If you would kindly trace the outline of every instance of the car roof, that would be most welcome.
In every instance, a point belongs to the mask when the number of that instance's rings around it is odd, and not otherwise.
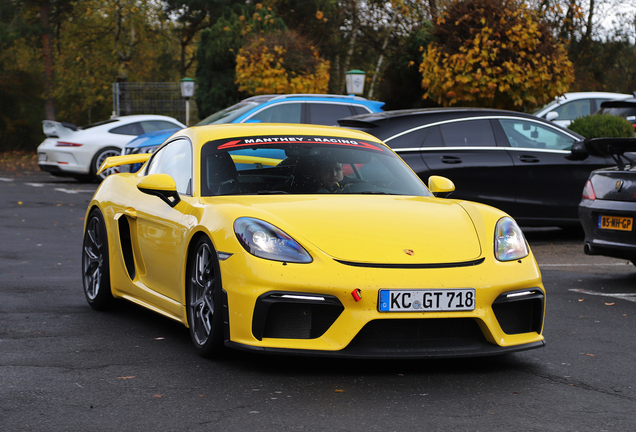
[[[264,95],[254,96],[243,100],[240,102],[253,102],[261,104],[270,103],[275,103],[279,101],[291,100],[304,101],[344,102],[350,104],[359,104],[379,110],[385,103],[384,102],[371,100],[359,96],[353,95],[318,94],[291,94],[273,95]]]
[[[562,97],[566,99],[578,99],[592,97],[614,97],[617,99],[623,97],[632,97],[632,95],[620,93],[610,92],[601,92],[591,91],[589,92],[576,92],[564,93]]]
[[[352,116],[339,120],[340,126],[360,126],[373,127],[384,121],[391,119],[403,118],[424,117],[428,116],[443,117],[450,119],[481,116],[485,115],[492,116],[513,116],[537,119],[537,117],[530,114],[522,113],[514,111],[485,108],[463,107],[456,108],[442,107],[440,108],[427,108],[389,111]]]
[[[579,139],[584,139],[580,135],[559,125],[531,114],[507,110],[469,107],[459,107],[450,108],[444,107],[442,108],[429,108],[389,111],[351,116],[338,121],[340,126],[366,131],[383,139],[388,139],[395,131],[406,130],[439,122],[475,118],[504,118],[508,117],[521,118],[546,125],[547,127],[559,129],[568,134]]]
[[[137,121],[152,120],[156,120],[167,121],[186,127],[180,122],[172,117],[162,115],[146,114],[139,114],[135,115],[119,116],[111,117],[110,119],[94,123],[84,126],[77,128],[83,130],[90,129],[106,125],[113,126],[119,124],[123,125]]]

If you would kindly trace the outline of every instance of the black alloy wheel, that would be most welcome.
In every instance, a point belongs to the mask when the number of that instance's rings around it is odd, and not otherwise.
[[[90,213],[86,227],[83,243],[82,262],[82,271],[84,291],[87,301],[92,308],[97,310],[101,310],[105,308],[112,302],[113,298],[110,287],[108,244],[106,228],[103,216],[99,209],[95,209]]]
[[[206,358],[217,355],[221,352],[223,345],[223,322],[222,318],[223,312],[220,277],[220,270],[216,253],[208,237],[202,237],[197,242],[189,259],[186,296],[188,323],[192,340],[199,354]]]

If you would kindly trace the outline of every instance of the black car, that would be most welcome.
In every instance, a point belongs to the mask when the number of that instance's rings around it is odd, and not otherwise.
[[[591,170],[615,164],[609,156],[587,155],[582,144],[584,137],[546,120],[527,114],[502,110],[470,108],[438,108],[430,109],[404,110],[354,116],[339,120],[341,126],[363,130],[381,139],[394,149],[426,183],[430,175],[440,175],[451,179],[457,188],[451,197],[486,203],[503,210],[525,226],[579,226],[578,207],[581,192]]]
[[[636,162],[631,154],[627,155],[626,152],[636,152],[636,138],[600,138],[586,142],[588,153],[600,156],[610,156],[614,158],[616,166],[596,170],[591,173],[583,191],[583,197],[579,206],[579,215],[585,234],[585,241],[584,252],[589,255],[602,255],[630,260],[636,263],[636,231],[633,226],[636,219]]]
[[[609,114],[619,116],[624,118],[631,122],[634,128],[636,135],[636,97],[631,99],[608,101],[601,103],[601,108],[598,112],[598,114]]]

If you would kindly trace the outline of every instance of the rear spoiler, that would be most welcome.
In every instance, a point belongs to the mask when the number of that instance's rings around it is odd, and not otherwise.
[[[604,157],[618,155],[622,155],[626,152],[636,152],[636,138],[595,138],[593,139],[586,139],[584,143],[587,150],[590,155]]]
[[[52,138],[63,138],[69,136],[78,130],[77,126],[69,123],[63,123],[54,121],[46,120],[42,120],[43,127],[43,131],[46,136]]]
[[[585,148],[590,155],[604,157],[612,157],[621,171],[625,168],[626,163],[630,163],[631,167],[635,165],[635,161],[631,158],[625,155],[625,153],[629,153],[636,152],[636,138],[597,138],[593,139],[585,139],[584,144]]]
[[[110,168],[122,165],[134,164],[139,163],[145,163],[153,155],[150,153],[142,153],[138,154],[123,155],[108,157],[102,164],[98,170],[96,174],[99,175],[104,171]]]

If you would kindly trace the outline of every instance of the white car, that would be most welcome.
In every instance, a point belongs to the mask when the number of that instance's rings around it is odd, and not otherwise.
[[[118,117],[79,128],[71,124],[45,120],[43,124],[43,130],[47,138],[37,147],[39,168],[56,176],[71,177],[84,180],[95,180],[100,181],[108,175],[114,173],[113,169],[105,171],[99,175],[96,174],[100,166],[107,157],[120,155],[123,147],[134,137],[145,133],[167,129],[182,128],[187,127],[172,117],[157,115],[132,115]]]
[[[531,114],[552,121],[563,127],[567,127],[576,118],[590,115],[596,113],[600,108],[600,103],[611,100],[620,100],[634,97],[633,95],[607,92],[572,92],[556,97],[555,100],[539,109]]]

